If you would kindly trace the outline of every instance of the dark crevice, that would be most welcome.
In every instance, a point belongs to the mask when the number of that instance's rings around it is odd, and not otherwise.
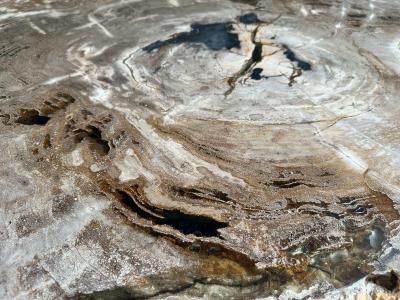
[[[329,211],[324,211],[320,213],[323,215],[328,216],[334,218],[338,220],[343,218],[343,214],[333,212]]]
[[[259,1],[260,0],[229,0],[233,2],[247,4],[253,6],[257,6],[257,5]]]
[[[256,37],[259,27],[258,25],[253,31],[251,36],[251,40],[254,45],[254,49],[253,49],[251,57],[245,63],[239,71],[235,74],[232,77],[228,78],[228,83],[230,87],[223,95],[227,96],[232,93],[236,85],[237,80],[248,73],[256,64],[262,60],[262,43],[256,41]]]
[[[172,189],[176,194],[176,195],[193,199],[201,199],[205,197],[205,193],[202,191],[192,188],[185,188],[179,187],[175,187]]]
[[[214,200],[214,199],[223,201],[224,202],[236,202],[231,198],[229,197],[227,193],[221,191],[215,190],[204,190],[206,191],[195,189],[196,188],[191,188],[173,187],[173,191],[178,195],[182,197],[187,197],[193,199],[203,199]]]
[[[244,24],[255,24],[259,22],[259,20],[256,14],[254,13],[248,13],[239,17],[239,22],[243,23]]]
[[[261,74],[263,70],[262,68],[254,68],[251,73],[250,78],[254,80],[260,80],[264,78],[266,79],[269,77],[265,76],[261,75]]]
[[[25,125],[42,125],[40,126],[46,125],[50,118],[46,116],[42,115],[40,115],[38,111],[34,109],[21,109],[19,118],[14,122]]]
[[[363,13],[350,13],[346,15],[350,18],[363,19],[367,17],[367,15]]]
[[[203,44],[212,50],[216,51],[224,49],[240,48],[240,42],[238,38],[238,34],[230,32],[234,29],[231,22],[224,23],[202,24],[192,24],[190,32],[179,33],[168,39],[163,41],[159,40],[141,49],[147,52],[152,52],[159,49],[164,46],[171,45],[176,45],[184,43],[192,43]]]
[[[182,248],[191,252],[195,252],[202,257],[215,256],[237,262],[245,269],[250,273],[254,275],[259,274],[259,271],[256,266],[254,260],[253,260],[245,254],[226,247],[222,244],[219,243],[201,240],[197,240],[193,241],[183,240],[176,236],[171,233],[161,232],[155,228],[142,225],[131,221],[131,219],[123,212],[119,211],[123,217],[127,218],[131,225],[141,230],[142,230],[151,235],[158,238],[163,237],[173,241],[173,243]]]
[[[192,241],[183,240],[171,234],[157,231],[155,228],[145,226],[135,223],[131,223],[132,226],[149,234],[157,238],[165,238],[169,241],[180,247],[186,251],[194,252],[203,260],[207,262],[209,256],[215,257],[232,261],[237,263],[245,270],[248,275],[246,279],[233,277],[229,280],[219,277],[210,278],[206,277],[194,278],[192,282],[185,283],[182,286],[170,288],[162,288],[149,295],[127,287],[117,287],[114,289],[87,294],[80,294],[73,297],[80,299],[143,299],[151,298],[168,293],[174,294],[192,287],[196,283],[217,285],[229,287],[246,287],[257,286],[267,281],[275,285],[280,286],[290,280],[291,276],[288,272],[274,269],[269,271],[262,272],[257,268],[254,260],[242,253],[226,247],[222,244],[200,240]],[[121,215],[129,221],[130,219],[122,212],[117,209]],[[155,278],[155,282],[160,281]]]
[[[275,180],[270,184],[266,183],[266,185],[272,185],[273,187],[280,188],[293,188],[302,185],[309,187],[316,187],[316,185],[298,180],[296,179],[289,179],[287,180]]]
[[[135,201],[134,198],[124,191],[120,190],[116,190],[116,194],[120,201],[127,207],[132,211],[142,218],[146,219],[155,220],[155,216],[151,214],[148,212]]]
[[[90,148],[94,151],[103,156],[108,154],[110,150],[110,147],[108,141],[103,139],[101,130],[94,126],[90,125],[83,129],[77,129],[73,131],[75,136],[74,138],[76,143],[80,143],[81,142],[85,139],[89,142]]]
[[[170,226],[184,234],[193,234],[196,236],[204,236],[208,237],[215,236],[221,236],[217,230],[228,226],[228,223],[218,221],[209,217],[187,214],[177,210],[169,210],[157,209],[157,213],[154,213],[150,207],[146,207],[135,200],[136,199],[126,192],[121,190],[117,190],[116,194],[120,201],[133,212],[137,214],[140,217],[149,220],[158,225],[166,225]]]
[[[177,210],[171,211],[164,211],[164,219],[158,224],[168,225],[181,232],[184,234],[193,234],[197,236],[205,236],[209,237],[214,236],[221,236],[217,230],[228,226],[227,223],[217,221],[211,218],[203,216],[189,215]]]
[[[282,47],[286,50],[283,53],[286,57],[288,59],[291,61],[296,63],[297,67],[304,71],[308,71],[311,70],[311,64],[297,57],[296,55],[287,45],[283,44],[282,43]]]
[[[234,202],[233,199],[230,198],[227,193],[220,191],[214,191],[213,196],[225,202]]]
[[[312,6],[313,8],[324,7],[331,7],[332,5],[332,1],[324,1],[326,2],[319,0],[308,0],[303,4]]]
[[[43,114],[40,114],[38,110],[34,109],[21,109],[18,119],[15,122],[19,124],[28,125],[46,125],[51,118],[48,116],[59,110],[64,109],[71,103],[75,102],[75,99],[71,95],[61,92],[56,92],[55,96],[43,102],[43,104],[40,108],[40,112]]]
[[[252,53],[251,60],[251,64],[250,66],[261,61],[262,59],[262,44],[259,42],[255,42],[253,38],[253,44],[254,42],[255,46]]]

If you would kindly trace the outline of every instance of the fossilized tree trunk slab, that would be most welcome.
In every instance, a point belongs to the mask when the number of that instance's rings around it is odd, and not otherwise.
[[[399,262],[400,146],[399,119],[400,1],[282,1],[138,0],[122,1],[98,0],[94,1],[2,1],[0,7],[0,217],[0,298],[39,299],[50,298],[162,298],[171,297],[192,299],[247,298],[289,299],[306,297],[331,299],[355,296],[397,297]]]

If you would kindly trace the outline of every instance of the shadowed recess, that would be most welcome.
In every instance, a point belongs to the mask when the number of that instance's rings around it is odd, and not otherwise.
[[[239,17],[239,21],[244,24],[255,24],[260,21],[255,13],[247,13],[249,14],[245,14]]]
[[[109,147],[108,142],[102,138],[102,134],[101,130],[94,126],[90,125],[83,129],[78,129],[74,131],[75,135],[75,141],[78,143],[86,139],[90,142],[91,149],[95,151],[99,154],[103,156],[109,153],[110,149],[110,145]]]
[[[251,79],[256,80],[261,80],[262,78],[266,78],[265,76],[261,75],[261,74],[263,70],[262,68],[254,68],[252,71],[251,75]]]
[[[208,237],[215,236],[219,236],[218,229],[223,228],[228,226],[228,224],[224,222],[220,222],[209,217],[186,214],[186,213],[176,210],[158,210],[157,213],[160,217],[159,219],[156,215],[148,212],[137,203],[134,198],[124,191],[117,190],[117,195],[121,202],[125,205],[132,211],[142,218],[148,219],[157,224],[170,226],[184,234],[193,234],[197,236],[204,236]]]
[[[208,217],[191,215],[185,214],[177,210],[167,211],[164,214],[165,219],[159,223],[161,224],[168,225],[173,227],[181,232],[185,234],[193,234],[197,236],[208,236],[206,237],[215,236],[219,236],[218,229],[222,228],[227,227],[228,223],[220,222]]]
[[[298,68],[302,69],[303,71],[307,71],[311,70],[311,64],[297,57],[296,55],[287,45],[283,44],[282,46],[285,50],[283,53],[286,57],[288,59],[291,61],[296,63]]]
[[[38,111],[34,109],[21,109],[19,118],[14,122],[25,125],[46,125],[50,118],[46,116],[40,115]]]
[[[203,44],[212,50],[216,51],[224,49],[240,48],[240,42],[238,38],[238,34],[231,32],[233,28],[231,23],[225,23],[201,24],[192,24],[190,32],[179,33],[168,39],[163,41],[159,40],[143,48],[144,51],[149,52],[160,49],[162,46],[169,45],[176,45],[184,43],[192,43]]]

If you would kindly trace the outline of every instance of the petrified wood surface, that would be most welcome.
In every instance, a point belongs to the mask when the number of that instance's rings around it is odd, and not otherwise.
[[[290,1],[157,0],[33,1],[1,1],[0,13],[0,187],[0,299],[100,298],[240,299],[247,298],[289,299],[309,297],[331,299],[354,296],[397,297],[399,262],[400,146],[399,119],[400,2],[385,0]]]

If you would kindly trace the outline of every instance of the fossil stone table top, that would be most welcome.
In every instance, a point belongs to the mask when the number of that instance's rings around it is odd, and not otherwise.
[[[0,299],[296,299],[397,299],[399,290],[400,252],[400,78],[400,1],[388,0],[107,0],[85,1],[18,0],[0,3]]]

